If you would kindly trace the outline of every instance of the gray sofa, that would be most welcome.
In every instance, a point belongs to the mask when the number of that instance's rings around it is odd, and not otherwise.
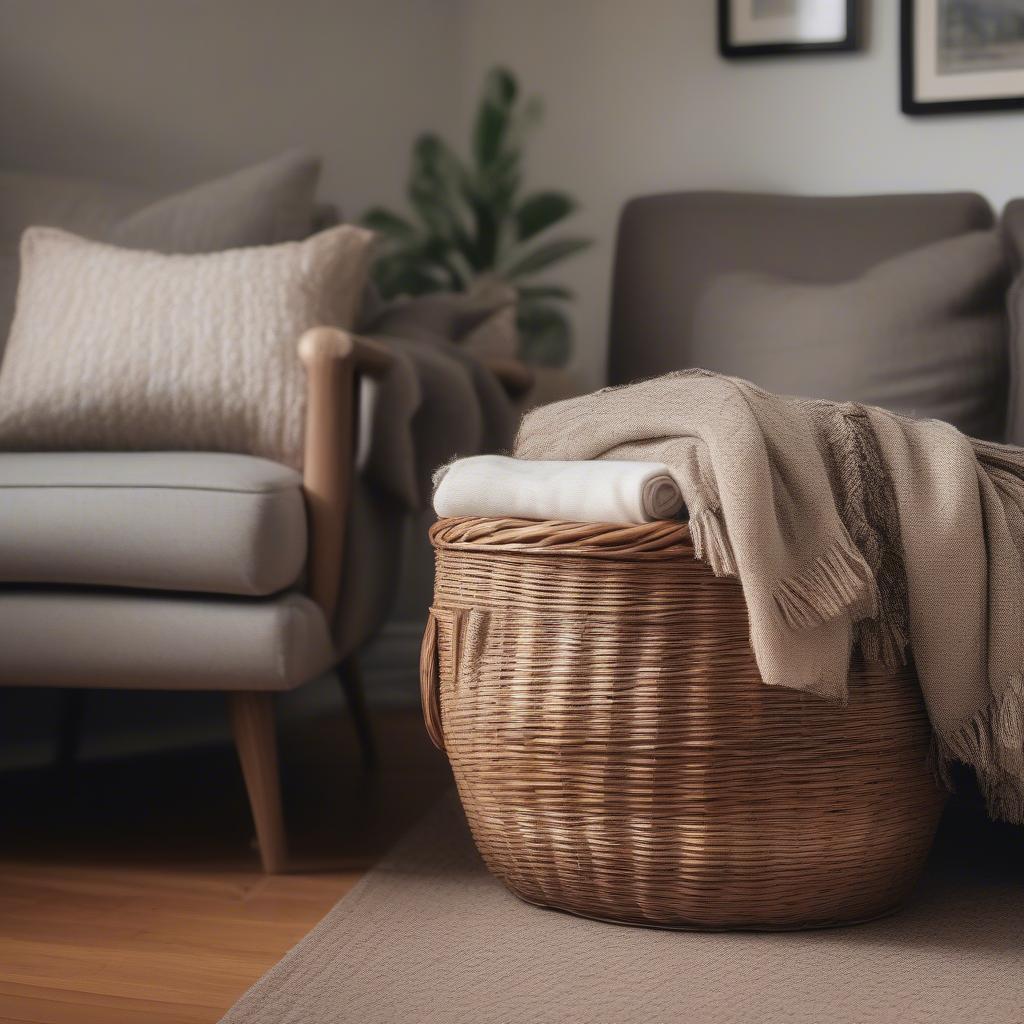
[[[1024,239],[1024,200],[1009,204],[1000,226],[987,200],[973,193],[814,197],[718,192],[685,192],[636,198],[624,208],[618,228],[607,375],[612,385],[695,365],[748,378],[772,390],[816,397],[870,402],[913,415],[946,418],[968,433],[1015,442],[1024,440],[1015,376],[1016,324],[1007,315],[1007,297]]]

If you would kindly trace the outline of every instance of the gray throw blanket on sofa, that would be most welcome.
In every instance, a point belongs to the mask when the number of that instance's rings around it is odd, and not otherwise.
[[[993,816],[1024,824],[1024,450],[970,439],[941,421],[908,419],[875,407],[778,397],[738,379],[692,370],[563,401],[531,411],[524,419],[515,445],[517,458],[562,460],[627,459],[665,462],[686,498],[695,551],[718,574],[739,577],[749,611],[752,644],[764,683],[799,689],[844,702],[852,647],[857,642],[865,658],[895,667],[912,652],[935,735],[940,766],[957,759],[975,768]]]
[[[383,381],[362,380],[357,466],[363,475],[395,496],[409,509],[422,509],[432,493],[431,475],[435,468],[458,454],[467,455],[504,449],[511,445],[517,415],[509,397],[491,371],[468,352],[440,338],[432,342],[372,334],[369,339],[387,348],[395,361]]]

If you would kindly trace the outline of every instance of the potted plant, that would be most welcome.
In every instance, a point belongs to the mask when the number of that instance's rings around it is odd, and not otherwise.
[[[577,202],[563,190],[524,191],[525,139],[541,117],[541,103],[536,97],[522,98],[514,75],[498,67],[488,74],[472,130],[471,158],[463,161],[438,134],[425,133],[414,142],[408,191],[411,213],[406,216],[378,206],[365,213],[363,223],[382,237],[381,251],[374,268],[374,281],[385,299],[447,291],[492,294],[498,288],[512,289],[520,358],[534,365],[563,366],[571,352],[571,327],[564,306],[573,296],[565,286],[537,279],[549,268],[587,247],[591,240],[573,236],[551,237],[550,231],[577,211]]]

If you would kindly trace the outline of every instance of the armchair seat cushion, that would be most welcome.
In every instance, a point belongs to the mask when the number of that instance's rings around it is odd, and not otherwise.
[[[302,574],[307,549],[306,518],[299,474],[290,468],[256,457],[206,452],[115,453],[18,453],[0,453],[0,584],[34,583],[258,596],[276,593],[293,585]]]
[[[321,674],[335,662],[329,629],[319,608],[308,598],[295,592],[262,599],[129,592],[125,591],[20,587],[0,591],[0,686],[102,687],[120,689],[289,690]]]

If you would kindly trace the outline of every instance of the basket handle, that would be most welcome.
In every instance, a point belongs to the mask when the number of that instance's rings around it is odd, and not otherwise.
[[[440,621],[443,617],[450,626],[451,666],[451,681],[454,687],[460,679],[468,682],[479,669],[488,639],[491,617],[491,611],[473,608],[431,608],[421,647],[419,672],[422,711],[427,732],[437,748],[445,751],[445,745],[440,698],[440,671],[439,638]]]
[[[421,647],[419,668],[420,692],[423,717],[427,732],[435,746],[442,751],[445,749],[440,707],[439,684],[438,619],[434,609],[430,608]]]

